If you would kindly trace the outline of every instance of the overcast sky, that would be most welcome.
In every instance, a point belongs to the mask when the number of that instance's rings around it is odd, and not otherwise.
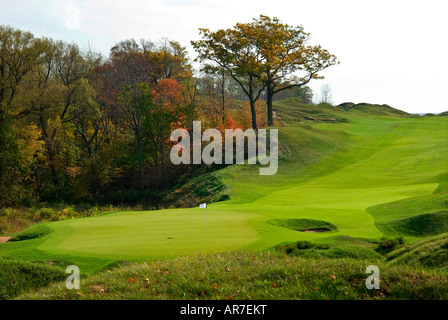
[[[448,0],[304,0],[228,0],[224,1],[206,0],[61,0],[57,1],[43,0],[0,0],[0,23],[30,31],[35,35],[76,42],[83,47],[90,46],[108,56],[109,48],[119,41],[127,38],[159,40],[163,37],[178,41],[188,49],[192,58],[196,57],[189,41],[199,39],[198,28],[205,27],[213,30],[232,27],[236,22],[249,22],[261,14],[275,17],[291,25],[302,25],[312,36],[310,44],[319,44],[337,56],[341,63],[322,72],[326,79],[313,81],[309,86],[317,93],[323,84],[328,84],[332,91],[333,103],[352,102],[364,102],[386,104],[411,113],[440,112],[448,110],[448,43],[446,34],[448,30]]]

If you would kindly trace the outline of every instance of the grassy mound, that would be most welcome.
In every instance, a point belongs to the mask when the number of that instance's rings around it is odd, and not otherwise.
[[[448,203],[448,192],[444,191],[422,196],[411,197],[396,201],[381,204],[370,207],[366,210],[375,218],[375,225],[387,236],[393,237],[396,236],[425,236],[438,234],[448,231],[448,219],[446,210]],[[437,190],[446,184],[443,180]]]
[[[347,111],[351,110],[351,111],[355,110],[365,112],[372,114],[390,116],[410,116],[410,114],[400,110],[393,108],[386,104],[381,105],[377,104],[361,103],[356,104],[348,102],[339,105],[338,107],[342,107]]]
[[[33,225],[11,237],[10,241],[20,241],[25,240],[36,239],[44,236],[50,233],[52,231],[51,230],[47,225],[43,224],[35,224],[37,225]]]
[[[228,200],[229,196],[226,187],[220,175],[215,172],[209,172],[185,181],[181,181],[175,186],[167,192],[166,196],[161,201],[167,206],[172,206],[182,208],[194,207],[201,203],[210,203]]]
[[[36,289],[47,286],[56,281],[62,282],[67,276],[64,270],[60,268],[43,263],[35,263],[18,260],[0,259],[0,300],[11,298],[25,292],[32,292]]]
[[[329,122],[333,123],[340,122],[347,122],[347,119],[337,113],[341,110],[339,110],[335,107],[329,104],[318,104],[320,105],[303,104],[299,99],[295,98],[291,98],[289,99],[280,101],[276,101],[274,110],[278,112],[279,116],[279,120],[282,122],[297,122],[301,123],[308,122]]]
[[[372,248],[364,246],[349,246],[340,246],[331,248],[327,250],[319,250],[299,251],[295,251],[295,253],[304,258],[309,258],[332,259],[353,259],[368,260],[372,262],[377,263],[384,258]]]
[[[278,226],[304,232],[306,231],[325,232],[338,230],[336,226],[328,222],[319,220],[307,219],[272,219],[267,221],[269,223]]]
[[[400,233],[405,234],[421,237],[435,235],[443,233],[448,232],[448,211],[442,211],[438,212],[423,214],[411,217],[393,220],[388,223],[389,227],[396,231]]]
[[[423,267],[438,268],[443,268],[448,272],[448,234],[444,234],[435,236],[406,245],[392,252],[388,255],[387,259],[391,265],[402,265],[404,264],[413,267],[419,268]]]
[[[274,247],[276,251],[284,253],[289,256],[299,256],[303,258],[333,259],[353,259],[368,260],[378,262],[385,258],[373,249],[373,247],[362,245],[347,245],[331,246],[327,244],[319,244],[308,241],[298,241],[293,243],[280,244]]]

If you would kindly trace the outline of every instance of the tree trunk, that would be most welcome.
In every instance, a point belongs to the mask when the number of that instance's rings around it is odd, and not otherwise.
[[[138,140],[139,155],[140,173],[140,187],[142,191],[144,187],[144,169],[143,156],[143,152],[142,141],[140,133],[138,135],[137,141]]]
[[[59,188],[59,181],[56,168],[55,161],[55,155],[52,145],[50,148],[50,144],[53,144],[52,140],[50,143],[47,139],[46,142],[47,150],[50,162],[50,168],[53,181],[54,185],[58,188]]]
[[[273,116],[273,99],[274,91],[271,83],[270,82],[267,86],[267,101],[266,99],[267,105],[268,124],[268,126],[272,126],[274,125]]]
[[[54,152],[54,135],[50,136],[49,136],[45,126],[45,123],[41,112],[39,115],[39,119],[41,126],[42,132],[45,138],[45,140],[44,138],[46,148],[48,153],[49,161],[50,168],[53,182],[55,187],[59,188],[59,181],[56,168],[55,161],[55,156],[56,152]]]
[[[222,77],[221,81],[222,81],[221,85],[221,89],[222,101],[221,100],[222,106],[222,120],[223,126],[225,123],[226,114],[225,111],[225,71],[223,68],[222,73]]]
[[[255,106],[255,101],[253,97],[252,79],[252,75],[250,78],[249,97],[251,111],[252,125],[253,130],[257,131],[256,111]]]

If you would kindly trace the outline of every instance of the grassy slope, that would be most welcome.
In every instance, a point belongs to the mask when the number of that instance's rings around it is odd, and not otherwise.
[[[63,281],[40,291],[21,295],[17,299],[65,299],[69,300],[118,299],[193,299],[249,299],[253,300],[260,299],[373,299],[448,299],[448,286],[442,284],[448,281],[447,274],[417,270],[404,265],[388,266],[383,262],[370,259],[359,260],[345,259],[309,259],[301,257],[289,257],[271,252],[259,252],[247,254],[233,252],[183,257],[161,261],[150,261],[124,266],[82,279],[81,290],[66,290]],[[373,263],[381,269],[381,283],[380,290],[367,290],[365,285],[367,276],[364,268]]]
[[[391,206],[406,199],[420,199],[417,204],[431,206],[433,192],[446,193],[448,146],[448,117],[410,117],[381,106],[351,106],[348,111],[341,107],[295,105],[293,101],[282,101],[275,105],[285,127],[278,128],[283,157],[278,172],[275,176],[259,176],[257,166],[235,165],[219,171],[220,176],[226,183],[232,199],[210,205],[207,210],[195,208],[144,212],[113,213],[99,217],[49,223],[50,233],[37,239],[0,244],[0,257],[25,257],[36,260],[48,259],[69,261],[78,264],[82,270],[89,272],[100,269],[117,260],[134,259],[158,259],[188,254],[235,250],[258,250],[272,247],[279,243],[304,240],[335,245],[344,245],[347,239],[360,239],[378,240],[384,235],[401,235],[399,227],[392,230],[387,224],[388,220],[406,217],[408,213],[395,213],[378,205],[385,204]],[[327,221],[338,229],[329,233],[304,233],[268,223],[270,219],[311,219]],[[403,234],[410,240],[416,240],[416,235]]]
[[[3,259],[0,258],[0,300],[12,297],[21,293],[33,291],[57,281],[61,283],[66,277],[65,270],[56,266],[51,266],[44,263],[33,263],[28,261]]]
[[[391,252],[387,257],[387,261],[389,261],[389,265],[406,265],[415,268],[434,268],[443,269],[448,273],[448,233],[430,237],[411,243]]]

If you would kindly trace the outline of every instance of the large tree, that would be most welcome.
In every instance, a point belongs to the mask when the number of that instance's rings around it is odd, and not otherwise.
[[[262,81],[263,71],[263,59],[256,47],[254,42],[248,41],[249,39],[243,35],[245,34],[245,25],[238,24],[232,29],[223,29],[213,32],[208,29],[203,28],[199,29],[203,39],[191,42],[194,48],[198,53],[198,61],[210,61],[224,70],[238,83],[248,99],[250,104],[252,121],[252,128],[257,130],[257,126],[255,104],[260,97],[267,84]]]
[[[335,56],[330,53],[319,45],[307,45],[309,38],[309,33],[305,32],[302,26],[291,26],[282,22],[277,18],[272,18],[261,15],[259,19],[254,19],[251,23],[245,24],[245,37],[247,37],[247,41],[253,42],[259,53],[262,57],[263,65],[264,79],[266,86],[266,97],[268,113],[268,125],[273,126],[273,115],[272,104],[274,95],[284,90],[305,85],[313,79],[323,79],[323,75],[318,74],[323,70],[338,63]]]
[[[109,116],[113,118],[117,125],[131,130],[135,140],[138,157],[140,176],[140,188],[145,187],[145,159],[146,153],[143,134],[143,125],[151,115],[151,110],[156,104],[152,103],[151,89],[160,87],[160,83],[165,84],[164,80],[169,79],[173,80],[177,83],[187,82],[192,73],[185,48],[175,41],[164,39],[156,43],[144,39],[139,44],[133,39],[118,42],[111,50],[109,60],[104,63],[98,71],[98,76],[102,79],[103,85],[99,94],[109,106]],[[157,165],[161,159],[159,159],[161,148],[159,144],[156,149],[152,154],[157,156],[154,161]],[[156,127],[162,124],[153,122],[152,126]]]
[[[273,115],[272,104],[274,95],[284,90],[305,85],[313,79],[323,79],[319,72],[330,66],[338,63],[336,57],[318,45],[306,45],[310,35],[300,26],[292,26],[283,23],[278,19],[261,15],[259,19],[254,19],[249,23],[238,23],[233,29],[221,30],[212,33],[207,29],[200,29],[204,40],[191,42],[199,54],[199,60],[210,60],[225,68],[240,85],[248,96],[252,106],[258,98],[260,91],[253,99],[252,85],[255,79],[259,90],[266,89],[266,95],[268,119],[268,125],[273,126]],[[244,82],[241,77],[250,78],[249,82]],[[242,84],[244,83],[250,84],[245,89]]]

